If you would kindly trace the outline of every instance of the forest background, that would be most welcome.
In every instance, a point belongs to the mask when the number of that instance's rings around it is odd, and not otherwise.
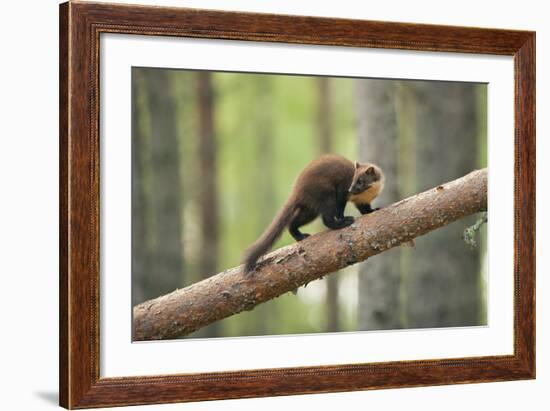
[[[487,166],[487,86],[475,83],[343,78],[132,68],[132,305],[186,286],[239,264],[244,250],[262,233],[290,193],[293,181],[307,162],[325,152],[336,152],[352,160],[376,162],[386,174],[386,188],[373,205],[381,207]],[[416,239],[414,248],[399,247],[299,288],[296,295],[289,293],[246,312],[223,319],[186,337],[193,338],[465,326],[486,325],[486,226],[482,227],[478,247],[472,248],[462,240],[462,232],[480,216],[470,216]],[[303,230],[312,233],[325,229],[318,220]],[[294,242],[286,232],[273,248]],[[358,216],[350,204],[345,214]]]

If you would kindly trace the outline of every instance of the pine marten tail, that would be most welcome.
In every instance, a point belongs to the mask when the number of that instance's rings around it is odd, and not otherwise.
[[[244,272],[248,273],[253,270],[258,259],[268,251],[279,237],[283,231],[290,223],[297,209],[296,203],[291,198],[279,212],[258,240],[249,247],[246,251],[243,258],[244,268]]]

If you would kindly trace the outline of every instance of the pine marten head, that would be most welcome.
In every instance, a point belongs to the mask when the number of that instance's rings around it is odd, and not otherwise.
[[[355,196],[365,192],[373,192],[374,196],[373,198],[377,196],[383,187],[383,175],[381,169],[376,165],[368,163],[362,164],[356,161],[355,164],[355,169],[353,179],[349,191],[350,195]]]

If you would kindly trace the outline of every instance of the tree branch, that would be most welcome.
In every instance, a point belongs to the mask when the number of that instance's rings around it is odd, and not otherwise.
[[[185,288],[140,304],[133,308],[133,340],[151,340],[175,338],[185,335],[214,322],[243,311],[252,309],[259,304],[270,300],[322,276],[366,259],[471,214],[487,209],[487,169],[471,172],[463,177],[401,201],[373,213],[360,217],[349,227],[339,230],[329,230],[312,236],[301,242],[276,250],[260,260],[255,271],[247,275],[242,273],[241,266],[229,269]]]

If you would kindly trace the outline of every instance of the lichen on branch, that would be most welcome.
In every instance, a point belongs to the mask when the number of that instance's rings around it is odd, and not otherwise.
[[[483,224],[487,223],[488,219],[488,215],[486,211],[474,224],[466,228],[463,233],[463,240],[469,245],[471,249],[475,249],[477,247],[477,243],[475,237],[476,234],[480,229]]]

